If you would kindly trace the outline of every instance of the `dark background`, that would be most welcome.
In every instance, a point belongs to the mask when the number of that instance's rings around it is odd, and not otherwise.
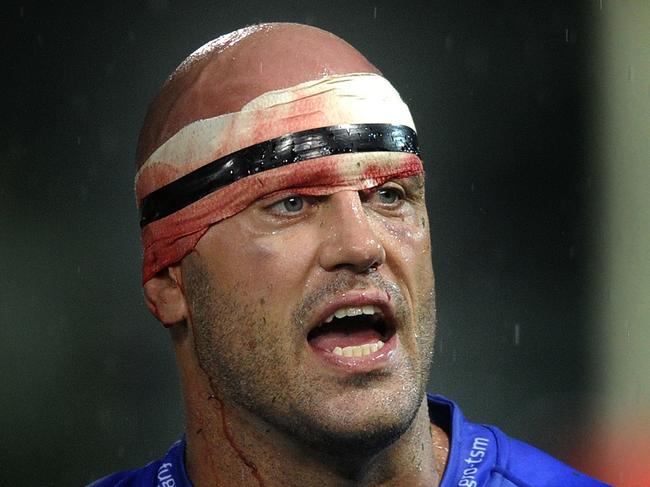
[[[589,154],[593,2],[558,1],[430,1],[425,3],[376,1],[154,1],[125,3],[16,3],[2,8],[2,127],[0,138],[0,432],[0,485],[80,485],[112,471],[139,466],[160,455],[183,433],[182,413],[174,362],[167,332],[146,312],[141,295],[139,234],[133,191],[135,143],[148,103],[169,73],[193,50],[218,35],[259,21],[293,21],[319,26],[350,41],[385,73],[412,109],[426,160],[439,302],[439,334],[429,388],[458,400],[470,419],[490,423],[562,457],[573,444],[590,405],[592,350],[590,304],[591,247],[598,228],[593,215],[595,200]]]

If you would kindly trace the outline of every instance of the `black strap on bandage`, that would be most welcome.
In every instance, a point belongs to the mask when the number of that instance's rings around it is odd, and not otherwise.
[[[218,189],[245,177],[289,164],[326,156],[347,153],[384,151],[413,153],[419,156],[419,148],[415,131],[407,126],[387,124],[349,124],[331,126],[307,130],[288,134],[244,148],[207,164],[154,191],[142,199],[140,206],[140,226],[143,227],[152,222],[167,216],[195,202]]]

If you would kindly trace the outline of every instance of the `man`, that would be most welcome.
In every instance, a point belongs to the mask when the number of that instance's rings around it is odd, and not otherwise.
[[[170,330],[179,367],[186,412],[186,434],[162,459],[139,470],[114,474],[93,485],[226,486],[591,486],[602,485],[492,428],[469,423],[451,401],[424,393],[432,355],[436,313],[423,173],[412,116],[395,90],[363,56],[342,40],[317,28],[293,24],[265,24],[242,29],[208,43],[186,59],[169,78],[150,107],[139,141],[136,186],[143,230],[145,299],[152,313]]]

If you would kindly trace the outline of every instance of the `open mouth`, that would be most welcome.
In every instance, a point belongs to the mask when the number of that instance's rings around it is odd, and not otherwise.
[[[383,348],[386,342],[390,340],[395,333],[395,325],[385,317],[380,308],[374,305],[365,305],[363,306],[350,306],[339,308],[322,322],[308,333],[307,339],[310,345],[314,348],[344,357],[363,357],[373,355]]]

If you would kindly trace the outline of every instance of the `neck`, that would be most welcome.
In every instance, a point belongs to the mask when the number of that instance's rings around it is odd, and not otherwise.
[[[445,439],[435,427],[432,433],[425,399],[410,427],[397,441],[378,452],[367,453],[346,451],[335,455],[317,450],[310,446],[296,443],[272,427],[258,419],[230,406],[215,395],[208,394],[203,400],[207,408],[192,408],[187,411],[187,442],[186,463],[188,473],[195,487],[207,487],[236,485],[258,487],[319,485],[325,486],[437,486],[445,463],[436,454]]]

